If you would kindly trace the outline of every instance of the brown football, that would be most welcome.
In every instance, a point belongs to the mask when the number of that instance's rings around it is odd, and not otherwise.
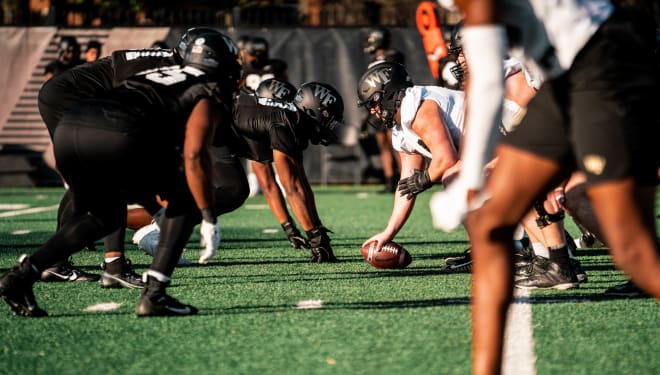
[[[386,269],[399,269],[404,268],[412,262],[412,258],[409,252],[402,246],[396,242],[390,241],[384,245],[380,251],[375,251],[375,243],[372,242],[362,247],[361,252],[363,257],[368,263],[377,268]]]

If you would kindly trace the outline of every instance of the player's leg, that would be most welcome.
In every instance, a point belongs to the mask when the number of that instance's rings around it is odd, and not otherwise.
[[[606,240],[610,248],[615,264],[631,277],[634,283],[651,294],[657,299],[660,299],[660,258],[658,251],[658,244],[655,232],[655,218],[654,211],[656,192],[654,186],[638,187],[631,178],[627,180],[597,184],[589,187],[588,192]]]
[[[508,146],[500,146],[498,150],[499,159],[498,164],[487,181],[486,192],[491,196],[480,208],[468,214],[466,223],[472,247],[473,266],[472,287],[473,363],[475,373],[499,373],[506,313],[512,296],[513,278],[513,233],[518,223],[529,210],[534,201],[559,171],[559,167],[554,163],[531,154]],[[517,176],[526,176],[524,183],[517,182]]]
[[[161,220],[161,232],[159,244],[150,268],[145,273],[146,283],[136,307],[136,315],[141,316],[184,315],[197,314],[197,309],[193,306],[184,304],[166,294],[166,289],[170,284],[172,274],[187,242],[194,228],[201,221],[201,216],[189,191],[181,184],[185,184],[185,179],[181,177],[173,191],[164,195],[168,202],[168,206],[165,214]]]

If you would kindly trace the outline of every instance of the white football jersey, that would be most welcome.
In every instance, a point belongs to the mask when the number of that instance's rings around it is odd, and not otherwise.
[[[610,0],[503,0],[503,20],[514,39],[510,49],[511,55],[521,60],[530,70],[543,72],[545,78],[555,78],[570,68],[575,57],[601,25],[612,13],[614,8]]]
[[[401,104],[401,123],[395,125],[392,131],[392,142],[393,148],[397,151],[415,154],[420,154],[430,159],[431,153],[411,127],[419,107],[424,100],[432,100],[437,103],[444,120],[448,128],[454,143],[458,148],[461,142],[464,124],[464,92],[458,91],[436,86],[414,86],[407,89]]]

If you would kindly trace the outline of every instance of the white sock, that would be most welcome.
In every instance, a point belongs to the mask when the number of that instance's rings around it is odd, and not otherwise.
[[[161,272],[149,269],[143,275],[143,281],[146,281],[146,276],[150,276],[156,279],[161,282],[165,283],[170,281],[171,278],[161,273]]]

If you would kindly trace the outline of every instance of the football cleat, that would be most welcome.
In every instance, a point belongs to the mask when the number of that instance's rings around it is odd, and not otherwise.
[[[569,264],[565,266],[542,257],[536,256],[531,264],[527,268],[527,273],[516,273],[514,285],[518,288],[523,289],[554,289],[561,290],[579,288],[579,283]]]
[[[56,263],[55,265],[44,270],[41,274],[41,281],[48,282],[77,281],[82,281],[95,282],[101,279],[99,275],[88,273],[74,266],[72,262],[69,260]]]
[[[572,270],[576,277],[579,283],[584,283],[588,281],[588,278],[586,272],[583,268],[581,264],[578,260],[574,258],[570,258],[570,263]]]
[[[144,283],[141,278],[141,276],[135,273],[132,268],[132,264],[130,260],[122,257],[109,263],[103,262],[101,267],[104,271],[99,282],[102,288],[117,288],[140,289],[144,288]],[[107,270],[112,268],[121,270],[118,272],[110,272]],[[120,264],[114,264],[116,263],[122,263]]]
[[[449,257],[445,259],[445,266],[440,270],[444,272],[461,273],[469,273],[472,271],[472,267],[473,261],[471,257],[471,249],[467,249],[461,256],[455,257]]]
[[[33,291],[33,284],[38,280],[39,276],[32,267],[27,255],[23,255],[19,260],[19,264],[3,275],[0,279],[0,295],[10,307],[14,314],[26,317],[43,317],[48,315],[46,311],[38,307]]]
[[[197,314],[198,310],[194,306],[183,304],[174,298],[166,294],[165,290],[170,282],[161,282],[150,276],[146,276],[146,285],[139,299],[136,309],[136,314],[138,317],[157,316],[185,316]]]

